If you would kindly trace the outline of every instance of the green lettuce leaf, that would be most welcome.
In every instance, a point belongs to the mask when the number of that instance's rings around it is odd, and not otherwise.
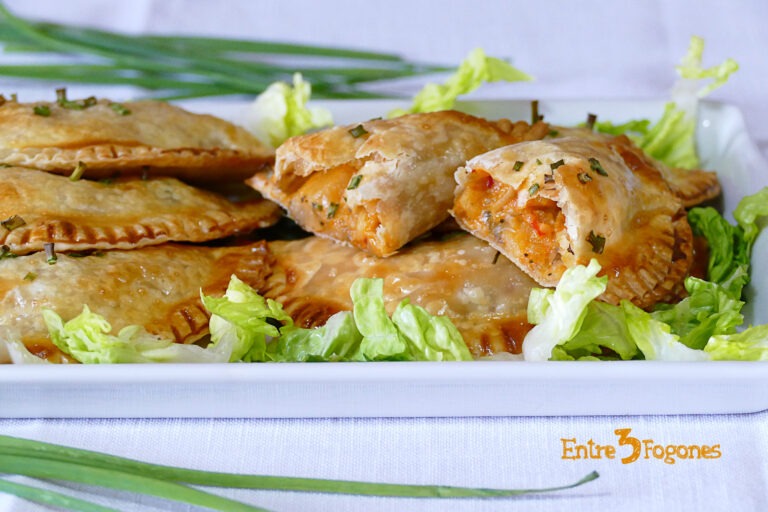
[[[353,314],[347,311],[343,311],[335,314],[329,318],[325,325],[312,329],[308,329],[291,326],[281,328],[279,338],[276,343],[272,344],[269,356],[271,360],[282,362],[331,361],[342,361],[359,360],[359,351],[362,337],[356,325]]]
[[[648,133],[650,129],[650,120],[644,119],[638,120],[630,120],[624,123],[617,125],[610,121],[596,121],[594,125],[595,130],[599,132],[611,135],[619,135],[626,134],[634,141],[639,144],[642,137]]]
[[[230,353],[215,346],[204,348],[194,345],[184,345],[152,335],[140,326],[126,326],[116,335],[111,334],[112,327],[104,317],[90,311],[88,307],[84,306],[82,313],[65,323],[57,313],[49,309],[43,309],[43,317],[53,342],[62,351],[82,363],[205,363],[228,362]]]
[[[669,325],[673,333],[679,337],[679,341],[690,348],[703,349],[710,337],[716,334],[729,334],[735,332],[737,327],[743,323],[744,318],[740,311],[745,303],[738,299],[738,295],[734,296],[732,291],[727,288],[716,283],[691,277],[687,277],[684,285],[689,295],[677,304],[671,305],[660,305],[651,315],[655,320],[663,322]],[[743,272],[743,267],[738,268]]]
[[[693,36],[690,41],[688,52],[676,68],[680,77],[672,92],[672,101],[668,102],[660,119],[649,129],[647,120],[635,120],[619,125],[614,125],[608,122],[597,122],[594,127],[599,131],[616,135],[625,133],[649,155],[671,167],[691,169],[700,167],[695,138],[697,119],[698,100],[724,84],[738,68],[738,64],[731,59],[710,68],[702,68],[702,60],[704,41],[699,37]],[[712,81],[702,87],[701,82],[708,80]]]
[[[758,220],[762,217],[768,216],[768,187],[765,187],[754,194],[744,197],[739,203],[733,213],[734,218],[742,229],[744,233],[743,237],[746,247],[745,251],[749,258],[751,254],[752,247],[760,231]]]
[[[353,302],[353,311],[356,324],[363,337],[360,348],[361,356],[367,360],[408,360],[412,359],[407,341],[390,318],[385,310],[383,296],[383,279],[374,279],[360,278],[354,281],[349,291]]]
[[[460,333],[447,317],[430,315],[423,307],[411,304],[408,299],[404,299],[395,310],[392,315],[392,320],[395,325],[408,344],[410,353],[414,360],[431,361],[469,361],[473,359]]]
[[[523,345],[523,355],[526,361],[545,361],[550,359],[554,348],[573,339],[581,328],[587,313],[587,305],[605,291],[608,277],[596,277],[601,267],[594,258],[587,267],[579,265],[565,271],[555,290],[541,290],[532,295],[533,299],[528,303],[528,321],[537,325],[526,335]]]
[[[253,289],[234,275],[232,275],[224,297],[218,298],[200,295],[204,305],[212,315],[209,324],[212,344],[222,346],[221,350],[227,349],[231,353],[230,362],[239,361],[253,362],[266,360],[267,337],[278,337],[280,333],[278,325],[293,325],[291,317],[283,311],[282,307],[278,302],[263,298]]]
[[[400,303],[391,317],[387,314],[384,304],[382,279],[361,278],[354,281],[350,290],[353,306],[353,312],[340,312],[330,317],[325,325],[311,329],[302,328],[295,325],[279,303],[262,297],[246,284],[233,276],[223,298],[203,297],[203,302],[212,314],[210,326],[212,345],[231,354],[230,360],[251,362],[262,361],[289,362],[318,361],[357,361],[412,360],[436,361],[453,360],[472,360],[471,356],[460,334],[447,318],[431,315],[427,311],[404,300]]]
[[[710,359],[703,351],[690,348],[679,341],[679,337],[671,332],[671,327],[666,323],[656,320],[649,314],[628,301],[622,301],[621,305],[625,314],[627,328],[630,338],[643,354],[644,358],[648,360],[683,361],[704,361]]]
[[[617,306],[594,300],[588,304],[586,314],[582,323],[581,327],[571,339],[557,346],[553,351],[553,360],[613,360],[618,359],[627,360],[635,358],[638,354],[638,348],[630,339],[623,309]]]
[[[764,361],[768,360],[768,324],[764,324],[751,327],[739,333],[732,334],[716,335],[712,337],[704,348],[704,351],[714,360]]]
[[[256,98],[248,113],[248,129],[263,142],[277,147],[290,137],[303,134],[310,130],[327,126],[333,125],[333,117],[328,109],[317,107],[306,107],[311,95],[311,86],[309,82],[304,81],[300,73],[294,73],[293,78],[293,85],[282,82],[275,82]]]
[[[709,250],[709,257],[707,279],[715,283],[729,283],[729,289],[736,298],[740,297],[743,286],[747,284],[749,278],[747,271],[750,261],[750,254],[748,245],[745,240],[743,228],[731,224],[725,219],[712,207],[695,207],[688,212],[688,219],[695,235],[702,236],[706,239]]]
[[[390,112],[389,117],[395,117],[403,114],[432,112],[452,109],[458,97],[473,91],[486,82],[509,81],[529,81],[533,79],[531,76],[519,70],[504,60],[487,56],[482,49],[478,48],[471,52],[461,63],[455,73],[443,84],[428,83],[415,97],[412,106],[406,110],[400,109]]]

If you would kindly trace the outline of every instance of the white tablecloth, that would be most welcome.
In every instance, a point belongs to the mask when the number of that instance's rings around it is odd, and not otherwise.
[[[330,510],[633,510],[765,510],[768,506],[768,415],[760,413],[747,415],[640,417],[246,420],[1,420],[0,433],[105,451],[159,463],[224,471],[413,483],[499,487],[543,487],[571,482],[596,469],[603,475],[598,481],[571,491],[516,499],[455,501],[451,502],[327,496],[293,493],[229,492],[225,494],[279,511]],[[126,2],[95,0],[70,1],[14,0],[6,3],[19,14],[69,23],[88,24],[131,32],[144,31],[220,35],[348,46],[401,53],[408,58],[454,65],[473,48],[481,46],[491,55],[513,58],[513,63],[536,77],[536,82],[486,86],[477,96],[513,98],[666,98],[674,79],[673,68],[686,49],[690,35],[699,34],[706,39],[705,63],[718,63],[728,56],[737,59],[742,69],[712,98],[736,104],[744,111],[751,134],[768,155],[767,33],[768,3],[760,0],[726,3],[713,1],[571,2],[566,0],[545,2],[465,1],[422,2],[401,0],[386,2],[284,0],[280,2],[149,0]],[[639,439],[653,439],[656,444],[719,445],[722,456],[715,459],[680,460],[671,465],[652,457],[624,465],[618,460],[563,460],[563,438],[615,445],[619,428],[630,428]],[[137,503],[119,502],[124,510],[190,510],[150,498]],[[39,510],[25,502],[0,494],[0,511]],[[51,85],[21,89],[27,94],[50,97]],[[102,89],[71,86],[72,97]],[[15,91],[18,84],[0,80],[3,94]],[[113,97],[131,97],[131,89],[109,91]],[[1,62],[19,62],[19,57],[5,55]]]

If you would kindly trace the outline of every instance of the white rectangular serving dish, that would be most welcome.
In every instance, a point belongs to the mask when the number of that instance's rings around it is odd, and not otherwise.
[[[753,362],[669,363],[641,361],[615,362],[563,362],[535,363],[496,361],[453,363],[304,363],[276,364],[51,366],[45,365],[0,365],[0,417],[364,417],[570,415],[743,413],[768,409],[768,364]],[[723,210],[728,217],[740,198],[768,184],[768,166],[748,135],[741,113],[735,107],[704,101],[700,110],[698,141],[705,168],[718,170],[723,188]],[[616,122],[639,117],[656,119],[664,109],[662,101],[594,101],[541,101],[539,110],[550,122],[567,125],[583,122],[589,112]],[[751,283],[746,310],[747,323],[768,323],[768,235],[762,234],[755,243]],[[403,103],[388,101],[316,102],[333,110],[336,123],[351,123],[381,116]],[[528,101],[479,101],[462,103],[460,109],[488,117],[530,118]],[[237,122],[245,122],[246,102],[185,102],[191,110],[216,114]]]

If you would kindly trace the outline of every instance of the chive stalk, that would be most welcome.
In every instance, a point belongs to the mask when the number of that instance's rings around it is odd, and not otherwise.
[[[4,51],[53,52],[81,57],[92,56],[107,64],[91,64],[73,63],[74,67],[85,70],[91,65],[94,73],[78,73],[56,65],[0,67],[0,75],[61,81],[67,75],[72,82],[137,85],[152,90],[167,90],[168,97],[195,97],[219,94],[258,94],[274,81],[291,79],[293,72],[301,72],[313,85],[318,92],[315,97],[337,98],[366,97],[357,85],[376,81],[444,71],[446,67],[408,62],[394,54],[285,43],[200,37],[154,36],[134,36],[93,29],[48,23],[37,23],[15,16],[0,2],[0,41],[4,42]],[[276,64],[274,57],[300,56],[311,65],[293,66]]]
[[[0,477],[0,492],[4,492],[35,503],[82,512],[119,512],[117,509],[106,507],[90,502],[46,489],[13,482]]]
[[[108,470],[118,473],[171,482],[213,487],[341,494],[376,496],[424,498],[477,498],[510,497],[534,493],[554,492],[574,488],[599,478],[597,471],[590,473],[575,483],[556,487],[515,490],[426,485],[413,485],[275,476],[222,473],[180,468],[153,464],[96,452],[42,442],[0,435],[0,462],[12,456],[29,462],[36,461],[43,467],[56,462],[69,462],[71,466]],[[63,479],[69,475],[63,473],[58,476],[51,476],[46,478]],[[84,483],[102,485],[98,480]]]

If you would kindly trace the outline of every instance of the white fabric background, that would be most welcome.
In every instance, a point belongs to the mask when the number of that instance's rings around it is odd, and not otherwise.
[[[596,468],[603,475],[597,482],[569,492],[517,499],[440,502],[256,492],[229,492],[233,496],[279,511],[330,510],[636,510],[765,510],[768,506],[768,415],[762,414],[714,416],[427,419],[211,420],[1,420],[0,433],[68,444],[161,463],[226,471],[398,482],[497,487],[537,487],[568,483]],[[537,77],[535,82],[486,86],[477,96],[508,98],[666,98],[674,78],[673,67],[686,50],[690,34],[706,38],[705,64],[713,64],[733,56],[742,68],[713,98],[737,104],[744,111],[749,129],[765,153],[768,148],[767,100],[768,2],[759,0],[725,3],[711,0],[584,2],[563,0],[544,2],[466,1],[392,1],[386,2],[285,0],[278,2],[187,0],[135,0],[130,2],[95,0],[15,0],[6,2],[16,13],[62,22],[85,24],[126,31],[220,35],[348,46],[401,53],[408,58],[454,65],[477,45],[492,55],[512,58],[516,65]],[[682,461],[670,466],[654,459],[623,465],[617,460],[561,461],[561,436],[617,444],[613,429],[630,427],[636,436],[665,444],[721,444],[721,459]],[[139,503],[121,502],[124,510],[190,510],[143,498]],[[38,510],[24,502],[0,495],[0,511]],[[24,88],[25,94],[50,97],[51,85]],[[19,84],[0,80],[2,93],[17,91]],[[132,96],[133,91],[122,88],[109,92],[115,98]],[[17,57],[0,55],[0,62],[20,61]],[[94,88],[72,87],[73,97],[81,90],[96,92]],[[404,88],[410,93],[419,89],[417,81]]]

